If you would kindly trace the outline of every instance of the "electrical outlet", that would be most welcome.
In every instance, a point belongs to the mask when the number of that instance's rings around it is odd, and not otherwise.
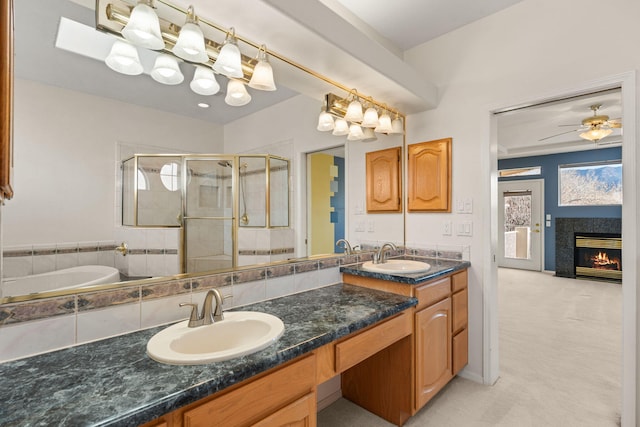
[[[443,225],[442,234],[445,236],[451,236],[452,234],[452,221],[448,220],[443,221]]]
[[[367,231],[370,232],[374,232],[375,230],[375,224],[373,220],[369,220],[367,226]]]

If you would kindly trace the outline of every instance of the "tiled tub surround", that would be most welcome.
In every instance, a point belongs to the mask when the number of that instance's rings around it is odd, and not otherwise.
[[[16,361],[0,364],[0,375],[10,387],[0,388],[0,420],[9,425],[113,425],[130,426],[144,423],[281,364],[409,308],[417,304],[415,299],[349,285],[338,284],[251,305],[242,309],[271,313],[282,319],[285,324],[285,334],[272,346],[255,354],[224,362],[192,366],[173,366],[155,362],[146,355],[146,342],[162,328],[154,328]]]
[[[350,256],[340,255],[312,260],[269,265],[182,279],[160,281],[91,292],[0,305],[0,362],[24,357],[168,323],[188,317],[188,309],[179,307],[180,302],[194,302],[201,305],[207,290],[214,287],[220,288],[226,298],[224,304],[226,309],[321,287],[341,281],[340,266],[372,260],[372,252],[362,252]],[[391,251],[390,256],[403,256],[404,250]],[[416,251],[407,249],[410,254]]]

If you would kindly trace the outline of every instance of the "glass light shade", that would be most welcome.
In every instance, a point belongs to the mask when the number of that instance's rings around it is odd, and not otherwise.
[[[374,130],[373,128],[364,128],[363,131],[363,136],[361,140],[364,142],[371,142],[377,140],[377,136],[375,135]]]
[[[221,89],[212,70],[210,68],[202,66],[196,66],[194,76],[190,84],[192,91],[200,95],[208,96],[216,94]]]
[[[393,132],[390,116],[386,113],[383,113],[379,118],[379,123],[377,127],[375,127],[374,131],[380,133],[388,134]]]
[[[201,63],[206,63],[209,59],[205,47],[204,36],[199,26],[195,23],[187,22],[180,31],[178,39],[172,50],[172,52],[181,58],[192,62]]]
[[[271,91],[275,91],[276,88],[273,76],[273,71],[271,66],[269,62],[265,59],[258,62],[254,68],[253,73],[248,85],[252,88],[260,90]]]
[[[362,105],[358,100],[354,100],[350,102],[345,115],[345,120],[352,122],[360,122],[363,120],[363,116]]]
[[[317,130],[320,131],[330,131],[334,129],[335,125],[334,120],[332,115],[324,111],[322,111],[319,116]]]
[[[155,50],[163,49],[165,44],[161,34],[159,21],[158,17],[152,8],[148,4],[150,0],[139,0],[137,4],[132,11],[127,25],[123,28],[122,33],[123,37],[135,45]]]
[[[154,66],[151,72],[151,77],[157,82],[168,85],[174,85],[179,84],[185,79],[178,65],[177,61],[173,56],[166,54],[159,54],[156,59]]]
[[[596,142],[597,141],[607,136],[612,133],[612,129],[593,128],[589,130],[580,134],[579,136],[585,139]]]
[[[367,108],[364,114],[361,126],[363,127],[370,128],[374,128],[378,126],[379,122],[378,114],[375,108],[371,107]]]
[[[392,132],[390,133],[397,134],[403,134],[404,132],[402,120],[398,117],[391,122]]]
[[[226,103],[231,106],[242,106],[248,104],[251,100],[251,96],[247,91],[245,85],[241,81],[234,79],[229,79],[227,90],[227,94],[225,98]]]
[[[334,128],[332,134],[332,135],[337,136],[341,136],[348,135],[349,131],[349,126],[347,122],[347,121],[342,118],[337,118],[334,123]]]
[[[355,141],[363,139],[364,135],[362,128],[359,125],[355,124],[351,124],[349,128],[349,132],[347,138],[347,140],[351,141]]]
[[[236,42],[235,36],[228,34],[215,62],[212,67],[215,72],[219,73],[231,78],[242,78],[243,76],[241,58],[241,54]]]
[[[113,70],[120,73],[128,75],[140,75],[143,71],[143,66],[141,65],[136,47],[126,42],[119,40],[115,40],[109,54],[105,60],[106,65]]]

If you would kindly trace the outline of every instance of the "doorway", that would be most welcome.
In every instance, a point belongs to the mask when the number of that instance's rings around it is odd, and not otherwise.
[[[346,176],[345,153],[344,145],[321,151],[306,153],[307,173],[307,256],[341,252],[343,248],[335,246],[337,241],[345,238],[346,221],[345,210],[346,191],[345,180]]]
[[[544,180],[517,180],[519,181],[498,182],[498,194],[499,198],[498,220],[500,235],[498,239],[498,254],[497,261],[499,267],[505,267],[538,271],[542,271],[543,247],[543,196]]]
[[[637,213],[636,204],[639,194],[637,188],[638,176],[636,170],[636,75],[633,71],[587,83],[551,97],[542,98],[526,104],[530,105],[564,97],[577,96],[600,90],[621,87],[622,111],[621,117],[625,127],[622,139],[623,180],[629,184],[623,189],[624,201],[622,208],[622,234],[628,237],[624,247],[628,250],[623,253],[623,263],[630,266],[631,271],[626,269],[622,285],[622,368],[621,372],[622,386],[622,425],[636,425],[636,417],[637,351],[636,347],[637,333],[636,317],[637,313],[638,296],[636,288],[638,260],[637,235]],[[498,363],[497,286],[497,255],[485,263],[486,271],[483,278],[488,285],[486,303],[484,310],[484,324],[488,326],[483,341],[485,361],[484,372],[485,383],[490,384],[496,381],[499,375]],[[492,210],[491,219],[484,224],[494,239],[486,244],[492,254],[497,254],[498,222],[498,186],[495,177],[488,187],[491,194],[491,201],[487,203],[487,208]],[[487,146],[489,160],[487,172],[494,178],[497,173],[497,159],[498,145],[496,113],[506,109],[496,109],[491,111],[491,139]],[[518,105],[514,103],[502,105]]]

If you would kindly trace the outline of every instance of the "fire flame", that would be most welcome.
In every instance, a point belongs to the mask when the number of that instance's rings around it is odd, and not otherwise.
[[[617,258],[609,258],[606,252],[599,251],[597,255],[595,255],[591,258],[594,268],[602,268],[611,269],[615,266],[617,270],[621,270],[621,261]]]

